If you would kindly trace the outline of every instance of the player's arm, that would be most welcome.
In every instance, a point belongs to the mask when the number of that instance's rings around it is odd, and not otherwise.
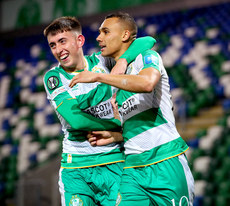
[[[135,60],[135,59],[138,55],[144,51],[152,48],[156,42],[156,41],[153,37],[147,36],[146,37],[142,37],[138,38],[135,40],[133,42],[125,52],[118,60],[116,63],[116,65],[112,68],[111,73],[112,74],[124,74],[126,70],[128,64]]]
[[[73,78],[70,83],[70,87],[72,87],[76,84],[80,82],[100,82],[111,85],[118,88],[128,91],[139,93],[151,92],[158,82],[161,76],[160,72],[156,69],[153,67],[149,67],[140,71],[138,75],[130,75],[122,74],[124,75],[119,75],[100,73],[94,73],[87,71],[82,72],[74,77]]]
[[[68,100],[63,100],[63,101],[57,108],[58,113],[67,121],[72,128],[72,129],[88,131],[97,130],[112,130],[121,126],[121,122],[117,119],[100,119],[93,116],[84,112],[78,107],[76,99],[66,99]]]
[[[113,75],[101,74],[96,76],[95,81],[97,81],[112,85],[112,86],[128,91],[139,93],[151,92],[156,85],[160,79],[161,76],[159,71],[158,70],[153,68],[154,67],[150,67],[143,70],[137,75],[125,75],[127,74],[121,75]]]
[[[48,98],[50,101],[52,105],[57,111],[73,129],[89,131],[89,127],[91,131],[92,130],[109,130],[114,129],[120,126],[121,124],[119,120],[117,119],[102,120],[84,112],[79,108],[77,99],[73,96],[68,86],[63,85],[60,77],[58,72],[54,71],[48,71],[44,77],[44,84],[47,94]]]
[[[135,40],[133,42],[125,52],[119,59],[126,59],[126,60],[128,64],[135,60],[135,59],[138,55],[146,50],[148,50],[152,48],[156,42],[156,41],[153,37],[147,36],[146,37],[142,37],[138,38]]]
[[[143,66],[138,74],[139,75],[128,75],[122,74],[124,75],[104,74],[100,73],[96,74],[92,74],[85,72],[80,73],[82,74],[76,76],[71,80],[70,87],[74,85],[79,82],[96,82],[96,81],[108,84],[121,89],[128,91],[140,93],[149,92],[151,92],[156,85],[160,79],[161,75],[160,73],[159,62],[159,58],[157,53],[153,51],[148,51],[143,54]]]

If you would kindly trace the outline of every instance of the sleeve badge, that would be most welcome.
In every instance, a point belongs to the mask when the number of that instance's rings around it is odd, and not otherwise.
[[[57,77],[53,76],[52,76],[48,78],[47,83],[48,88],[51,90],[56,89],[54,88],[58,87],[59,83],[59,81]]]
[[[157,57],[153,55],[148,55],[144,56],[144,63],[147,64],[153,64],[157,66],[158,66],[159,62]]]

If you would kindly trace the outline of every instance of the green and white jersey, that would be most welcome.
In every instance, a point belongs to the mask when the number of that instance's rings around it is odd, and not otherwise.
[[[92,147],[86,138],[88,131],[95,130],[120,130],[120,121],[115,119],[114,118],[112,107],[110,101],[112,94],[111,86],[99,82],[93,83],[79,83],[72,88],[68,86],[72,78],[80,72],[67,73],[60,65],[49,70],[44,77],[44,83],[47,94],[47,97],[61,122],[63,133],[64,131],[62,167],[73,168],[79,168],[99,165],[124,161],[124,158],[119,144],[115,143],[105,146]],[[109,59],[104,58],[98,53],[91,56],[85,57],[86,68],[90,71],[108,73],[108,68],[103,65],[113,64],[113,62],[107,61]]]
[[[123,119],[123,135],[125,143],[124,145],[126,158],[125,163],[125,168],[150,165],[175,156],[185,152],[189,148],[177,131],[175,124],[175,121],[172,109],[173,105],[172,104],[170,92],[170,86],[168,80],[168,76],[162,62],[161,58],[157,52],[150,50],[141,53],[128,67],[126,74],[137,75],[142,70],[151,67],[159,71],[161,75],[161,79],[151,93],[135,93],[122,90],[118,90],[117,97],[119,111]]]

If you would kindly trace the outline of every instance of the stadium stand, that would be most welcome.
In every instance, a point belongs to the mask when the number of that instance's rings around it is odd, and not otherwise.
[[[227,206],[230,201],[230,147],[230,23],[230,2],[217,5],[167,13],[157,15],[141,16],[136,17],[139,30],[138,36],[150,35],[156,38],[158,44],[153,48],[160,53],[168,73],[170,82],[175,115],[178,121],[178,127],[182,122],[181,136],[185,138],[191,149],[187,154],[195,180],[196,196],[194,206]],[[0,201],[1,205],[7,204],[7,200],[16,198],[15,189],[20,178],[29,170],[40,167],[59,155],[61,151],[62,131],[56,116],[46,99],[42,79],[45,71],[57,63],[50,53],[46,40],[41,34],[11,39],[0,43],[0,50],[5,52],[0,54],[0,164]],[[94,23],[89,26],[83,27],[83,33],[86,37],[85,53],[90,54],[99,49],[96,42],[98,23]],[[186,124],[194,120],[198,124],[190,136],[186,134]],[[202,128],[199,119],[205,112],[206,116],[206,125]],[[215,107],[219,111],[216,116],[208,115]]]

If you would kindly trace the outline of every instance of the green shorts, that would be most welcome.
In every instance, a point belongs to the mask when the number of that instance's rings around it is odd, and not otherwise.
[[[116,201],[117,196],[120,184],[121,177],[123,169],[124,163],[120,162],[122,163],[117,163],[100,166],[86,168],[74,169],[61,168],[59,172],[59,189],[61,194],[61,198],[62,206],[70,206],[75,205],[82,206],[80,205],[89,206],[101,205],[104,206],[114,206]]]
[[[121,182],[120,190],[117,198],[116,205],[123,206],[186,206],[190,206],[193,204],[194,192],[194,180],[186,160],[185,155],[180,155],[180,156],[168,159],[159,163],[143,167],[130,168],[124,169]]]

